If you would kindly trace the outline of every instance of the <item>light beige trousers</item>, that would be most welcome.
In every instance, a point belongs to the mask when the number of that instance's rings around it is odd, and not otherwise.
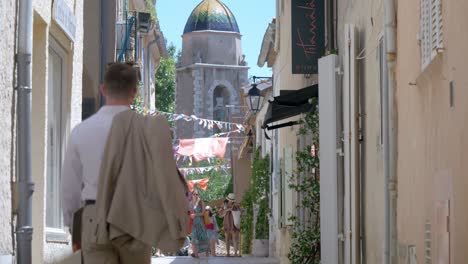
[[[151,255],[152,251],[150,246],[146,245],[140,241],[128,235],[122,235],[112,240],[107,244],[95,244],[96,218],[96,207],[93,205],[89,205],[84,208],[82,219],[82,241],[83,263],[86,264],[132,264],[136,263],[147,264],[151,264]]]

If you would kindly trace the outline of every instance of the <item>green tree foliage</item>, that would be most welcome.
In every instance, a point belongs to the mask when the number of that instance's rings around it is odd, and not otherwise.
[[[174,112],[175,95],[176,83],[176,67],[177,53],[176,48],[172,43],[168,47],[168,53],[169,55],[167,59],[163,58],[162,57],[160,65],[156,74],[156,81],[155,86],[156,100],[155,104],[157,109],[161,111],[170,112]]]
[[[208,185],[206,192],[196,187],[199,191],[201,199],[205,202],[209,202],[220,199],[226,196],[225,194],[229,187],[229,183],[231,182],[231,170],[227,169],[226,171],[222,170],[215,171],[215,170],[208,171],[204,173],[191,174],[187,176],[187,180],[196,180],[206,178],[210,179]],[[225,159],[220,159],[211,164],[206,161],[195,163],[190,167],[200,167],[215,166],[225,164]]]

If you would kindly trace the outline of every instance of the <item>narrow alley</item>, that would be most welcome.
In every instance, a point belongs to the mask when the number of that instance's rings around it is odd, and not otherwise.
[[[151,264],[468,264],[468,154],[468,55],[468,0],[71,0],[0,0],[0,37],[0,264]]]

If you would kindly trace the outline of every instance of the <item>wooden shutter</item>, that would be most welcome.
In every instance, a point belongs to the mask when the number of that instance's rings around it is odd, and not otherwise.
[[[443,46],[443,31],[442,8],[442,0],[421,0],[421,31],[420,29],[421,60],[422,70],[432,61]]]
[[[284,218],[285,220],[285,213],[284,190],[285,186],[284,182],[285,176],[285,168],[284,157],[279,160],[280,168],[279,174],[280,178],[279,180],[278,205],[278,209],[279,213],[278,216],[279,223],[278,221],[278,225],[281,229],[283,227],[285,223]]]
[[[450,262],[450,202],[451,201],[447,200],[436,202],[435,209],[435,218],[434,220],[435,224],[435,228],[434,245],[436,250],[434,250],[436,263],[440,263],[449,264]]]
[[[420,42],[421,48],[421,60],[422,68],[424,68],[428,65],[431,60],[431,50],[430,46],[431,40],[431,23],[430,16],[431,18],[430,11],[431,11],[430,6],[430,0],[421,0],[421,13],[420,17],[421,21],[420,39],[421,43]]]
[[[284,210],[285,208],[284,215],[284,221],[285,225],[291,225],[294,223],[288,219],[292,216],[295,216],[294,195],[294,191],[288,186],[291,182],[293,173],[293,163],[294,159],[292,147],[286,147],[284,150],[284,188]]]
[[[439,48],[442,48],[443,34],[442,11],[441,0],[431,0],[431,44],[432,58],[436,55]]]

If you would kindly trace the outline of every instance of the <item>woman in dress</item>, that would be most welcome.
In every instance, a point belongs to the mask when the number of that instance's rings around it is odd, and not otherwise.
[[[192,257],[199,258],[199,253],[208,251],[208,238],[204,222],[204,218],[205,210],[203,203],[200,198],[198,193],[199,192],[195,190],[192,195],[191,208],[192,209],[191,213],[191,217],[193,221],[192,226],[192,231],[191,235],[192,241]]]
[[[211,256],[216,256],[216,244],[218,240],[218,233],[219,229],[216,220],[215,215],[212,210],[210,206],[206,206],[204,211],[208,214],[210,221],[210,223],[206,225],[207,234],[209,239],[209,244]]]
[[[220,215],[222,217],[224,217],[223,227],[224,229],[226,239],[227,255],[229,258],[230,254],[231,239],[233,240],[234,256],[239,256],[239,244],[240,222],[240,215],[241,209],[239,204],[235,200],[235,195],[231,192],[226,199],[225,202],[224,208]]]

